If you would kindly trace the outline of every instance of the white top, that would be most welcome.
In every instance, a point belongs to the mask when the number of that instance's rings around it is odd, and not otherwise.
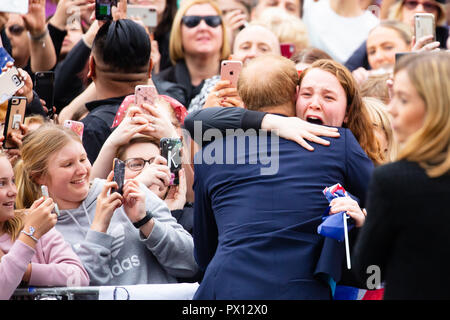
[[[306,25],[311,46],[322,50],[328,53],[332,58],[341,63],[345,63],[355,50],[367,39],[369,31],[379,24],[379,19],[369,11],[365,11],[361,16],[355,17],[342,17],[332,10],[329,0],[304,0],[304,9],[303,20]]]

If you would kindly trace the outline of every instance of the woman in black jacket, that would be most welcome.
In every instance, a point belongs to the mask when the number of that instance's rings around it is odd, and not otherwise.
[[[191,0],[185,2],[178,10],[173,22],[170,38],[169,48],[170,56],[173,66],[162,71],[155,76],[155,81],[163,80],[178,84],[182,86],[184,90],[184,99],[180,100],[183,105],[188,107],[192,98],[200,92],[205,80],[215,75],[219,74],[221,61],[228,58],[230,53],[229,43],[227,39],[227,35],[222,17],[221,12],[215,1],[211,0]]]
[[[450,99],[449,91],[450,57],[449,52],[438,52],[411,55],[401,60],[395,69],[394,88],[394,95],[390,105],[390,112],[393,118],[393,127],[396,138],[401,145],[398,161],[375,169],[369,188],[366,222],[360,231],[353,254],[353,265],[361,280],[368,280],[374,270],[381,270],[380,279],[385,281],[385,299],[450,299],[450,279],[447,275],[450,265],[450,236],[448,230],[450,223],[448,200],[450,193]]]

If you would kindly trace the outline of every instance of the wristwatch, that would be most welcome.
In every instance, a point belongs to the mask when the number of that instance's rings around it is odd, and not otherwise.
[[[153,216],[151,212],[150,211],[146,211],[146,216],[140,220],[136,222],[133,223],[134,227],[139,228],[149,221],[149,220],[153,218]]]
[[[29,228],[29,232],[27,232],[23,230],[21,230],[21,233],[23,233],[30,237],[31,238],[36,242],[38,242],[38,240],[34,235],[35,231],[36,231],[34,227],[30,226]]]

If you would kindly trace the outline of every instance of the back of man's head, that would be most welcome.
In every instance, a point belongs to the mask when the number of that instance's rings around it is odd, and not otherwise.
[[[247,109],[261,111],[282,106],[287,107],[290,113],[295,106],[296,92],[299,78],[294,62],[284,57],[270,54],[266,54],[250,61],[241,71],[237,85],[239,94]]]
[[[92,52],[96,62],[97,67],[104,72],[137,73],[148,73],[151,48],[149,37],[144,28],[140,25],[129,19],[122,19],[120,20],[105,23],[98,31],[93,43]]]

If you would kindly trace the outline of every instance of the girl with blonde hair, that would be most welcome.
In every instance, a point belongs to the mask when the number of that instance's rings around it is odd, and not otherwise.
[[[387,107],[383,102],[376,98],[372,97],[363,97],[363,101],[371,119],[374,129],[375,136],[380,147],[380,156],[383,160],[384,163],[391,162],[395,160],[397,155],[398,149],[396,141],[395,141],[388,112]]]
[[[46,185],[50,195],[58,205],[60,213],[56,227],[71,245],[80,258],[89,274],[91,285],[126,285],[160,283],[177,283],[177,277],[190,277],[196,274],[197,267],[193,254],[193,241],[191,235],[178,224],[163,201],[136,180],[130,178],[124,183],[122,191],[118,191],[118,185],[113,179],[114,173],[110,171],[106,180],[98,179],[90,181],[91,165],[79,136],[69,129],[58,125],[47,124],[26,135],[22,145],[22,159],[17,165],[23,172],[18,181],[17,207],[25,207],[40,196],[40,185]]]
[[[16,199],[17,191],[14,181],[14,171],[5,154],[0,153],[0,200],[1,204],[0,209],[0,300],[9,299],[20,284],[35,286],[87,286],[89,282],[89,277],[80,260],[65,241],[63,237],[54,227],[57,220],[56,214],[52,212],[55,204],[51,198],[46,199],[41,197],[32,203],[30,208],[26,210],[14,210],[14,203]]]
[[[400,60],[394,71],[394,96],[389,106],[394,134],[400,145],[397,161],[375,169],[369,188],[368,197],[367,218],[361,231],[353,254],[355,270],[362,280],[367,278],[367,266],[376,265],[381,269],[381,281],[385,280],[385,299],[450,299],[448,290],[450,280],[446,275],[450,266],[450,237],[448,231],[450,220],[447,200],[450,193],[450,89],[450,54],[445,52],[410,55]]]

